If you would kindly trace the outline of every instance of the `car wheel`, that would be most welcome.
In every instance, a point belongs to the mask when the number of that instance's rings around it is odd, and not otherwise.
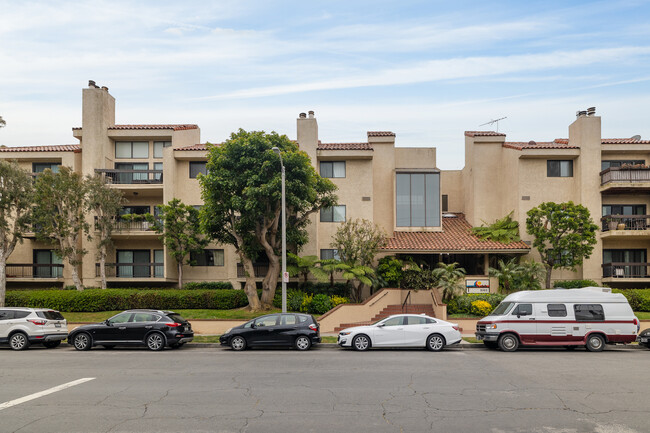
[[[91,346],[91,339],[90,335],[84,332],[82,332],[74,336],[73,343],[75,349],[81,351],[90,350]]]
[[[514,334],[508,333],[507,334],[501,335],[498,341],[498,345],[501,350],[505,352],[513,352],[517,350],[519,345],[519,340]]]
[[[230,344],[231,348],[236,351],[241,351],[245,349],[247,345],[245,338],[240,336],[235,336],[231,339]]]
[[[439,334],[431,334],[427,339],[427,341],[426,348],[431,351],[440,351],[444,348],[445,344],[445,340],[443,336]]]
[[[159,351],[164,349],[165,345],[165,340],[163,335],[158,332],[153,332],[148,336],[146,340],[146,344],[149,349],[153,351]]]
[[[311,346],[311,342],[309,338],[305,336],[298,336],[295,341],[294,347],[298,350],[303,351],[309,350]]]
[[[61,340],[56,340],[54,341],[47,341],[43,343],[44,347],[49,348],[54,348],[58,347],[61,343]]]
[[[114,348],[116,346],[114,345],[103,345],[104,348],[109,350]]]
[[[488,348],[489,349],[496,349],[498,348],[498,344],[496,342],[490,341],[483,341],[484,346]]]
[[[588,337],[586,344],[587,351],[594,352],[599,352],[603,350],[605,345],[605,340],[601,335],[597,334],[593,334]]]
[[[371,343],[369,337],[364,334],[360,334],[360,335],[355,336],[352,342],[352,346],[354,350],[359,351],[365,351],[369,349],[371,345]]]
[[[23,350],[27,349],[30,345],[29,339],[25,334],[21,332],[17,332],[11,336],[9,342],[11,349],[16,350]]]

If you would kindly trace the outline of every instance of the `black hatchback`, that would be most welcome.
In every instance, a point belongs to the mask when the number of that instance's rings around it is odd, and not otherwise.
[[[154,351],[162,350],[167,346],[174,348],[179,348],[184,344],[193,340],[194,333],[189,322],[176,313],[170,311],[150,310],[128,310],[114,316],[103,322],[81,326],[74,329],[68,336],[68,343],[72,345],[78,350],[88,350],[92,347],[100,345],[106,348],[112,348],[117,345],[136,346],[145,346]]]
[[[243,350],[249,347],[263,347],[280,346],[293,347],[302,351],[307,350],[314,344],[320,343],[321,339],[318,322],[311,315],[294,313],[278,313],[259,317],[239,326],[230,329],[220,337],[221,345],[228,346],[237,351]]]

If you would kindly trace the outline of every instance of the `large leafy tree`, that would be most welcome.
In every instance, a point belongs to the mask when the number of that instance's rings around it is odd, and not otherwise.
[[[221,145],[210,147],[207,166],[208,174],[200,176],[204,205],[201,219],[204,230],[212,239],[235,246],[246,274],[245,290],[252,310],[271,308],[280,272],[281,224],[281,181],[280,158],[273,151],[273,146],[280,149],[286,173],[287,242],[295,252],[308,241],[306,227],[309,222],[309,216],[323,207],[336,205],[335,186],[330,180],[321,177],[315,170],[307,154],[299,150],[296,143],[277,133],[249,132],[240,129]],[[260,254],[266,254],[269,261],[269,269],[262,282],[262,299],[257,296],[253,262]]]
[[[84,289],[78,273],[78,267],[87,251],[81,247],[81,238],[85,235],[89,237],[89,225],[85,219],[87,184],[79,173],[75,173],[69,167],[61,167],[57,174],[48,169],[37,176],[35,183],[35,196],[34,219],[35,231],[39,240],[51,243],[56,253],[70,264],[72,277],[75,287],[80,291]]]
[[[104,289],[107,287],[106,280],[106,260],[108,247],[112,244],[112,233],[114,230],[117,216],[125,201],[123,194],[120,190],[109,186],[101,175],[90,176],[86,179],[87,195],[87,200],[86,205],[89,211],[95,215],[95,239],[98,247],[97,256],[100,266],[101,288]]]
[[[6,261],[13,252],[18,242],[22,242],[23,234],[29,230],[29,226],[33,204],[33,183],[30,175],[19,167],[16,162],[0,161],[0,307],[4,307],[6,288]]]
[[[184,204],[179,199],[175,198],[168,202],[168,204],[159,206],[159,212],[158,219],[153,219],[157,232],[161,234],[160,239],[167,248],[170,255],[174,258],[177,263],[178,269],[178,287],[183,288],[183,265],[190,264],[191,252],[199,252],[210,242],[201,233],[199,218],[199,211],[192,206]]]
[[[598,227],[592,220],[588,209],[581,205],[577,205],[572,202],[561,203],[545,202],[536,207],[529,210],[526,222],[527,232],[535,237],[533,245],[538,251],[546,270],[546,288],[551,289],[551,270],[564,268],[573,270],[583,263],[584,259],[590,256],[596,243],[596,231]]]

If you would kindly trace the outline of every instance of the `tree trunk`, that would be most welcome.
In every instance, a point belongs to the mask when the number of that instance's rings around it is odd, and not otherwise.
[[[101,285],[101,289],[105,289],[107,288],[106,277],[106,252],[106,247],[107,246],[103,245],[100,248],[100,271]]]
[[[552,267],[547,264],[545,264],[546,270],[547,271],[546,276],[546,289],[551,289],[551,277]]]
[[[267,251],[267,255],[269,259],[269,267],[268,272],[263,282],[263,289],[261,301],[263,309],[268,309],[273,308],[273,302],[280,272],[280,259],[274,254],[270,255]]]
[[[0,307],[5,307],[6,285],[6,260],[3,255],[0,255]]]
[[[250,310],[254,312],[262,310],[262,306],[257,293],[255,281],[254,267],[253,266],[252,260],[240,253],[240,258],[245,271],[246,276],[246,280],[244,290],[247,296]]]
[[[75,286],[78,291],[82,291],[85,289],[84,288],[78,274],[78,270],[77,265],[74,265],[70,263],[71,266],[72,278]]]
[[[178,261],[178,288],[181,289],[183,288],[183,269],[182,262],[180,261]]]

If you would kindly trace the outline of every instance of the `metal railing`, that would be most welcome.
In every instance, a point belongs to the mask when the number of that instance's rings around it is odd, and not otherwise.
[[[600,219],[602,222],[602,230],[603,232],[611,230],[647,230],[650,226],[649,222],[650,218],[650,215],[608,215]]]
[[[409,290],[405,299],[402,305],[401,310],[402,308],[402,313],[407,313],[408,311],[407,302],[409,301],[411,294],[411,290]]]
[[[646,278],[650,277],[650,263],[622,262],[614,262],[602,264],[604,278]]]
[[[600,172],[601,178],[601,185],[613,182],[650,182],[650,168],[641,166],[624,166],[622,167],[610,167]]]
[[[156,231],[156,223],[144,220],[129,220],[118,218],[114,219],[114,231],[119,232],[142,231]],[[97,231],[97,222],[99,218],[95,217],[95,228]]]
[[[254,272],[254,276],[257,278],[263,277],[267,274],[269,267],[268,263],[253,263]],[[246,273],[243,264],[239,263],[237,265],[237,278],[246,278]]]
[[[106,276],[116,278],[164,278],[164,263],[106,263]],[[100,277],[100,264],[96,262],[96,277]]]
[[[6,275],[8,279],[15,278],[63,278],[63,264],[6,264]]]
[[[96,173],[104,174],[106,183],[119,184],[163,184],[163,170],[135,170],[113,169],[95,169]]]

